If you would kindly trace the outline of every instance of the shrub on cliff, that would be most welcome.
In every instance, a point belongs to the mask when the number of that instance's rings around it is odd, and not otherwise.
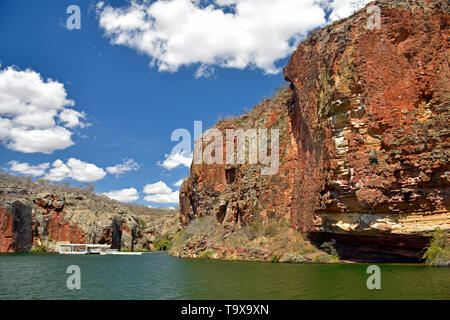
[[[169,250],[171,246],[171,242],[168,238],[167,236],[163,237],[156,238],[154,242],[153,242],[155,250],[158,251],[165,251]]]
[[[448,235],[446,231],[438,229],[434,232],[433,237],[428,248],[426,250],[422,258],[425,259],[427,264],[438,267],[441,266],[450,267],[450,245],[448,239]]]
[[[210,250],[205,250],[203,251],[198,254],[198,258],[201,259],[212,259],[214,256],[214,252]]]
[[[336,242],[333,238],[331,241],[322,243],[322,244],[320,247],[320,248],[331,256],[336,258],[339,259],[339,256],[335,247],[336,243]]]
[[[210,236],[214,235],[217,231],[217,225],[216,218],[212,216],[207,216],[205,217],[201,217],[196,219],[189,224],[185,230],[183,234],[183,241],[188,239],[193,240],[198,240],[206,236]]]
[[[279,258],[277,255],[272,255],[270,258],[270,262],[273,263],[278,263],[280,259]]]
[[[45,245],[41,245],[39,246],[34,249],[30,250],[31,253],[43,253],[47,252],[47,247]]]

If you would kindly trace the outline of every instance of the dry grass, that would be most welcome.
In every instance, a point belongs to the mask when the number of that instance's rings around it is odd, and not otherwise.
[[[84,184],[77,187],[71,185],[66,182],[57,184],[44,179],[40,179],[35,183],[31,177],[19,177],[4,173],[0,173],[0,196],[15,198],[27,199],[31,201],[41,193],[57,194],[64,195],[68,206],[76,206],[82,203],[83,208],[98,212],[116,212],[125,211],[137,215],[173,215],[173,210],[153,208],[145,206],[133,204],[125,204],[109,198],[106,195],[96,194],[92,185]]]

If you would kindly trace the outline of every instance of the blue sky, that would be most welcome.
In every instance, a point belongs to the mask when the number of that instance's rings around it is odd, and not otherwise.
[[[232,65],[246,55],[232,46],[230,50],[238,56],[227,65],[220,56],[213,64],[202,54],[191,52],[194,63],[184,63],[184,54],[181,60],[170,60],[169,55],[156,57],[155,66],[148,65],[154,56],[148,51],[144,52],[134,45],[113,44],[114,35],[105,35],[108,21],[100,27],[100,15],[96,8],[98,1],[76,1],[81,10],[81,30],[70,30],[66,29],[67,7],[75,1],[1,0],[0,5],[0,55],[1,71],[11,66],[17,72],[33,71],[41,76],[44,83],[49,78],[64,85],[67,98],[75,102],[71,108],[86,115],[82,122],[89,125],[67,127],[72,133],[73,145],[47,154],[40,152],[25,153],[11,148],[5,138],[0,146],[0,166],[4,171],[19,175],[20,171],[11,171],[11,160],[35,166],[44,163],[50,163],[47,173],[56,159],[60,159],[65,164],[71,157],[104,169],[121,163],[126,159],[132,159],[139,165],[139,169],[126,172],[119,176],[107,173],[103,178],[91,182],[98,193],[129,188],[135,188],[140,194],[136,203],[155,206],[173,206],[177,203],[157,203],[144,201],[143,187],[162,181],[174,192],[179,188],[172,185],[189,174],[189,169],[182,165],[170,170],[158,165],[177,143],[170,141],[172,131],[178,128],[186,128],[192,132],[194,120],[202,120],[204,130],[215,124],[219,116],[238,115],[267,97],[271,97],[276,87],[285,84],[282,72],[274,73],[265,64],[265,54],[269,55],[268,48],[261,48],[260,60],[245,67]],[[129,1],[106,1],[102,8],[130,8]],[[215,72],[208,77],[195,77],[200,65],[206,65]],[[287,63],[288,54],[275,60],[275,67],[281,67]],[[190,43],[183,49],[187,54],[195,49],[196,43]],[[166,63],[177,69],[165,71],[158,67]],[[67,181],[74,185],[82,183],[70,177],[60,181]],[[349,9],[347,4],[334,8],[338,10]],[[318,19],[317,24],[324,23]],[[158,192],[157,184],[154,189]]]

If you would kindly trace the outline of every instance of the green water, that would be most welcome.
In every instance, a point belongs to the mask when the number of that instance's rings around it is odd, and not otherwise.
[[[14,254],[0,255],[0,299],[450,299],[450,268],[432,268],[419,265],[381,265],[381,290],[368,290],[366,286],[368,264],[318,265],[303,265],[180,259],[171,257],[162,253],[150,253],[140,256],[72,256],[52,254]],[[66,272],[68,265],[78,265],[81,270],[81,290],[67,290],[66,281],[69,276]]]

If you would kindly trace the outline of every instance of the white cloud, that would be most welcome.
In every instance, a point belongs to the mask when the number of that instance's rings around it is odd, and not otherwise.
[[[362,8],[368,3],[373,0],[334,0],[333,2],[329,4],[329,7],[332,11],[330,18],[332,21],[341,19],[346,17],[352,14]]]
[[[23,163],[16,161],[11,161],[7,164],[10,166],[9,170],[18,173],[25,175],[30,175],[34,177],[41,176],[45,174],[50,165],[50,163],[44,163],[37,165],[31,165],[27,163]]]
[[[101,4],[97,6],[99,24],[112,44],[126,46],[151,57],[151,66],[157,66],[159,71],[176,72],[182,65],[201,64],[196,73],[197,77],[212,75],[213,66],[242,69],[249,67],[256,67],[271,75],[282,71],[275,63],[290,54],[296,47],[300,38],[313,28],[325,24],[324,0],[214,0],[209,3],[197,0],[174,0],[140,1],[132,0],[128,6],[119,8]]]
[[[102,169],[93,164],[87,163],[80,160],[74,158],[70,158],[67,162],[67,164],[72,170],[72,179],[83,182],[91,182],[99,180],[103,178],[107,173]]]
[[[148,184],[144,187],[143,192],[146,194],[162,194],[166,195],[172,193],[172,189],[165,184],[164,182],[160,181],[159,182],[152,184]]]
[[[202,78],[208,78],[214,75],[215,71],[214,67],[213,67],[209,65],[202,65],[196,70],[195,74],[195,78],[197,79]]]
[[[133,171],[135,171],[139,169],[140,165],[132,159],[124,159],[122,164],[119,164],[115,166],[105,168],[107,169],[105,170],[109,172],[108,173],[116,175],[116,177],[126,172]]]
[[[143,199],[148,202],[159,203],[165,203],[163,204],[172,203],[179,203],[179,191],[174,191],[163,182],[159,180],[159,182],[153,184],[149,184],[144,187],[143,192],[148,195]]]
[[[190,168],[193,158],[192,154],[188,156],[187,157],[184,153],[179,152],[169,155],[166,154],[165,157],[166,158],[162,163],[158,161],[157,165],[161,166],[167,169],[167,170],[171,170],[177,167],[182,165],[188,168]]]
[[[53,181],[61,181],[68,178],[71,178],[71,174],[72,172],[71,170],[62,160],[58,159],[53,162],[52,167],[49,171],[45,176],[45,180],[46,179]]]
[[[23,71],[17,70],[13,67],[8,67],[0,70],[0,140],[6,148],[25,153],[34,153],[38,152],[50,154],[56,150],[66,149],[74,144],[71,137],[73,133],[69,130],[77,126],[81,127],[85,125],[79,120],[85,118],[85,114],[65,107],[74,107],[74,101],[67,99],[67,94],[63,84],[51,79],[44,80],[39,73],[29,69]]]
[[[82,128],[84,128],[86,124],[80,121],[80,119],[84,119],[86,117],[84,112],[79,112],[75,110],[71,109],[65,109],[59,114],[59,118],[61,122],[65,123],[65,126],[69,128],[73,128],[78,126]]]
[[[134,188],[128,188],[130,189],[126,189],[111,191],[106,193],[102,193],[112,199],[116,200],[120,202],[130,202],[135,201],[139,199],[139,195],[137,190]]]
[[[166,195],[164,194],[159,195],[157,194],[153,195],[149,195],[144,198],[144,200],[148,202],[159,203],[169,204],[170,203],[178,203],[179,201],[179,193],[180,192],[176,191]]]
[[[102,168],[90,163],[85,162],[75,158],[69,158],[66,163],[59,159],[55,160],[50,167],[50,163],[44,163],[36,165],[31,165],[27,163],[22,163],[18,161],[10,161],[8,164],[8,170],[12,172],[28,175],[31,175],[35,177],[45,175],[44,178],[53,181],[61,181],[69,178],[81,182],[94,182],[103,179],[106,175],[107,171],[111,174],[119,175],[125,172],[139,169],[139,165],[132,159],[124,159],[124,162],[113,167],[107,167],[106,171]]]
[[[52,167],[49,171],[45,176],[45,178],[54,181],[60,181],[69,178],[81,182],[87,182],[85,183],[94,182],[103,179],[106,174],[105,170],[94,165],[74,158],[70,158],[66,163],[59,159],[53,162]]]
[[[184,179],[181,179],[179,180],[175,183],[172,185],[176,187],[181,187],[182,183],[183,183]]]

